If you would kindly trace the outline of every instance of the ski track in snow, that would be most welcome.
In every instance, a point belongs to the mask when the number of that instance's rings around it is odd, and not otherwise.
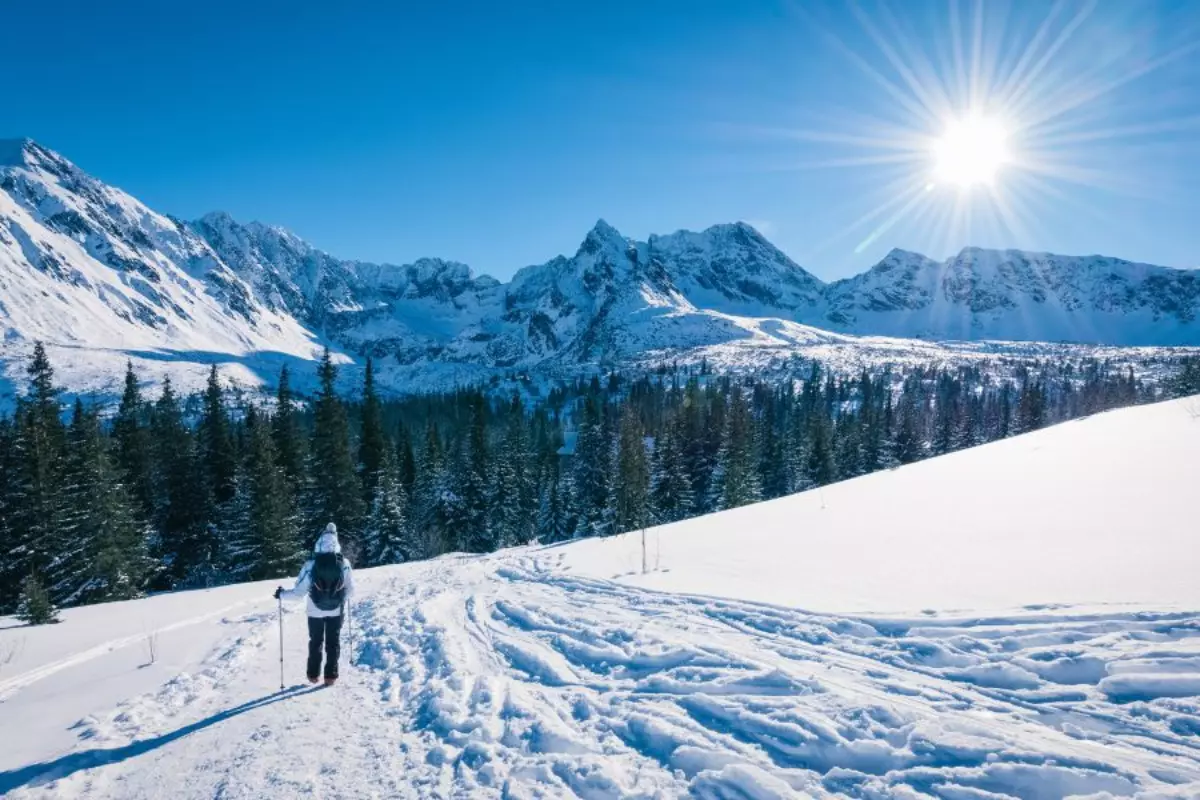
[[[1098,616],[1053,609],[1035,617],[897,622],[824,615],[742,601],[660,593],[566,573],[553,549],[481,558],[452,558],[380,572],[372,590],[356,605],[353,662],[333,690],[296,686],[278,693],[277,615],[271,611],[222,620],[230,632],[199,669],[76,725],[79,746],[46,762],[0,773],[0,793],[23,797],[256,798],[270,796],[364,797],[674,797],[727,798],[820,797],[1057,798],[1071,796],[1200,797],[1200,697],[1200,628],[1200,615],[1133,613]],[[287,675],[300,675],[305,643],[300,612],[288,613]]]

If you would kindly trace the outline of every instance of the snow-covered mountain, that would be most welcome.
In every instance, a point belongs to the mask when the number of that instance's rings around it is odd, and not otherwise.
[[[1075,257],[1010,250],[999,251],[968,248],[942,263],[918,254],[895,250],[865,273],[827,286],[827,321],[835,328],[862,333],[941,339],[971,340],[992,339],[1083,342],[1122,345],[1176,345],[1200,343],[1200,271],[1186,271],[1129,262],[1102,256]]]
[[[305,356],[312,351],[313,337],[291,314],[263,303],[261,294],[220,258],[188,224],[155,212],[127,194],[89,176],[57,154],[29,140],[0,144],[0,322],[5,338],[44,339],[60,344],[123,349],[153,348],[238,354],[271,348]]]
[[[614,364],[708,347],[789,349],[829,344],[853,348],[861,335],[967,340],[992,339],[1066,341],[1113,345],[1200,345],[1200,274],[1110,259],[968,249],[943,263],[897,250],[861,276],[826,284],[795,263],[747,223],[736,223],[633,241],[600,220],[573,254],[519,270],[509,284],[475,274],[465,265],[433,258],[402,266],[337,259],[283,229],[214,213],[190,223],[159,214],[29,139],[0,143],[0,361],[18,358],[35,339],[87,352],[86,365],[65,376],[79,384],[100,365],[131,356],[177,366],[215,361],[238,364],[249,382],[274,372],[280,360],[308,359],[325,343],[352,356],[370,353],[413,374],[451,374],[460,379],[496,369],[569,368],[584,364]]]

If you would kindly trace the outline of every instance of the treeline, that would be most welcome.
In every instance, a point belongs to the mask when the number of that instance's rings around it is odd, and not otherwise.
[[[557,387],[530,408],[518,395],[501,401],[478,389],[385,400],[376,393],[372,363],[368,360],[360,396],[351,401],[337,395],[337,369],[327,353],[318,368],[319,388],[312,398],[296,398],[284,367],[272,409],[232,401],[214,365],[200,402],[185,402],[167,381],[155,398],[145,398],[130,366],[120,404],[108,418],[78,401],[65,421],[51,366],[39,344],[28,368],[29,385],[13,416],[0,424],[0,613],[51,603],[59,606],[135,597],[145,592],[278,577],[295,572],[323,523],[334,520],[356,566],[422,559],[453,551],[484,552],[523,543],[612,534],[768,499],[1036,429],[1097,411],[1157,399],[1133,374],[1094,360],[1023,365],[1004,381],[977,367],[948,370],[932,367],[845,377],[813,368],[803,379],[780,382],[674,371],[629,380],[616,374]],[[1175,390],[1200,376],[1194,361],[1180,371]]]

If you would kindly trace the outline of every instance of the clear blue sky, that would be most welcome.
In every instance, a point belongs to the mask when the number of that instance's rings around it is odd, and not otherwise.
[[[6,4],[0,137],[31,136],[159,210],[191,219],[211,210],[283,225],[337,256],[403,262],[427,254],[457,259],[504,279],[520,267],[572,251],[599,216],[633,237],[741,219],[754,223],[791,256],[824,279],[867,268],[895,245],[943,258],[967,244],[1111,255],[1183,267],[1200,263],[1200,53],[1186,48],[1200,39],[1200,3],[1183,0],[1065,0],[1055,17],[1046,2],[988,3],[978,29],[986,63],[1012,71],[1026,50],[1024,110],[1080,105],[1013,140],[1037,152],[1042,172],[1030,177],[1010,164],[997,188],[1017,212],[1003,225],[983,192],[969,195],[972,224],[950,223],[948,192],[940,187],[905,212],[904,193],[923,183],[925,165],[888,163],[894,142],[935,131],[914,109],[916,86],[945,85],[955,107],[964,103],[958,80],[969,68],[975,3],[915,0],[860,1],[861,15],[842,2],[407,2],[72,2]],[[962,55],[956,62],[953,30],[961,31]]]

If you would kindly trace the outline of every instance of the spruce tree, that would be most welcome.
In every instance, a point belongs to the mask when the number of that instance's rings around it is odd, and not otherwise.
[[[763,416],[759,425],[759,434],[758,439],[760,443],[759,464],[763,497],[769,499],[783,496],[789,492],[790,487],[789,466],[785,451],[784,421],[782,417],[780,404],[772,394],[768,396]]]
[[[693,514],[693,500],[691,483],[686,473],[681,442],[681,426],[676,421],[669,424],[656,443],[653,460],[651,499],[652,518],[655,524],[664,524],[688,518]]]
[[[14,573],[27,575],[33,573],[46,577],[52,601],[57,597],[55,583],[60,579],[55,570],[58,549],[62,546],[61,534],[65,526],[67,506],[63,492],[66,461],[66,433],[60,417],[59,392],[53,381],[53,371],[41,342],[35,345],[33,357],[27,371],[30,378],[30,391],[18,401],[14,448],[15,471],[11,504],[13,547],[6,556]]]
[[[468,427],[461,448],[458,462],[456,488],[457,502],[451,528],[457,533],[459,549],[475,553],[491,552],[499,547],[497,532],[491,523],[489,511],[490,500],[489,461],[486,426],[486,400],[481,392],[473,392],[468,399],[469,407]]]
[[[412,528],[423,535],[422,552],[431,557],[453,550],[457,545],[450,526],[457,500],[452,491],[450,477],[437,425],[431,421],[427,426],[424,446],[416,479],[414,496],[410,506],[412,510],[410,516]]]
[[[836,471],[832,423],[824,408],[818,408],[811,421],[806,473],[809,486],[818,487],[832,483],[835,479]]]
[[[504,437],[495,461],[495,489],[493,503],[497,545],[503,547],[529,543],[534,535],[535,514],[533,477],[527,430],[528,422],[519,396],[514,396],[508,408]]]
[[[901,396],[898,407],[899,419],[894,446],[896,459],[901,464],[910,464],[925,457],[925,443],[921,428],[921,410],[918,406],[916,387],[910,384]]]
[[[381,405],[375,386],[373,360],[368,356],[364,373],[361,431],[358,455],[359,472],[363,486],[366,505],[371,506],[388,446],[383,424]]]
[[[16,550],[18,544],[14,524],[16,513],[13,504],[15,500],[17,472],[16,461],[16,434],[12,421],[0,415],[0,553],[10,554],[0,560],[0,614],[10,613],[15,609],[24,576],[17,571],[18,567],[11,556]]]
[[[141,595],[150,569],[147,548],[147,527],[140,515],[140,509],[122,481],[107,441],[102,435],[97,413],[87,410],[77,401],[69,435],[69,452],[66,487],[69,510],[58,556],[62,604],[73,604],[130,599]]]
[[[611,480],[612,447],[604,421],[604,414],[600,399],[591,392],[583,404],[582,416],[576,436],[573,457],[573,480],[575,511],[579,518],[579,534],[586,536],[606,535],[612,531],[611,495]]]
[[[650,520],[649,507],[650,474],[641,423],[636,411],[631,405],[627,405],[620,419],[617,452],[615,481],[613,489],[615,533],[639,529],[648,525]]]
[[[246,469],[246,479],[249,504],[249,525],[253,544],[251,558],[253,579],[277,578],[292,573],[303,560],[304,549],[300,541],[299,520],[290,490],[288,478],[277,459],[271,424],[252,415],[247,420],[249,447]]]
[[[16,613],[17,618],[22,620],[31,625],[40,625],[58,622],[57,609],[42,581],[38,578],[36,573],[30,573],[21,583],[20,601]]]
[[[364,536],[364,549],[368,559],[367,564],[372,566],[398,563],[425,558],[424,544],[413,532],[408,519],[408,500],[395,456],[386,450]]]
[[[198,456],[194,438],[184,423],[181,409],[170,380],[166,378],[152,418],[151,431],[157,466],[156,484],[158,540],[154,549],[156,558],[162,566],[158,588],[174,588],[201,564],[213,561],[218,544],[209,531],[208,522],[212,505],[208,480],[196,478],[205,475],[202,461]]]
[[[318,371],[320,385],[316,405],[312,450],[313,456],[313,492],[318,523],[333,522],[344,535],[343,544],[353,551],[365,517],[362,484],[357,475],[351,449],[349,424],[344,406],[336,391],[337,369],[333,363],[330,351],[325,349]]]
[[[538,539],[544,543],[549,543],[563,541],[571,537],[570,513],[567,506],[571,493],[557,461],[544,467],[544,475],[540,491],[538,515],[536,525]]]
[[[728,510],[761,500],[761,491],[754,437],[754,420],[742,391],[735,387],[731,392],[724,428],[724,434],[718,460],[718,466],[713,479],[713,487],[716,494],[715,507]]]
[[[232,499],[235,489],[235,478],[237,470],[237,461],[228,413],[226,409],[218,371],[215,363],[211,368],[204,397],[203,413],[197,433],[200,450],[211,497],[219,505]]]
[[[147,423],[147,408],[140,391],[139,383],[131,362],[127,361],[123,392],[112,427],[112,434],[116,444],[116,461],[122,479],[137,504],[137,512],[140,518],[149,520],[154,512],[153,455]]]
[[[305,481],[305,441],[295,406],[295,399],[290,386],[290,373],[286,364],[281,369],[278,381],[275,412],[271,424],[277,464],[283,471],[291,486],[293,495],[292,502],[299,505],[301,488]]]
[[[407,428],[401,424],[398,431],[396,447],[396,454],[399,474],[406,491],[411,494],[416,480],[417,466],[412,441]]]

